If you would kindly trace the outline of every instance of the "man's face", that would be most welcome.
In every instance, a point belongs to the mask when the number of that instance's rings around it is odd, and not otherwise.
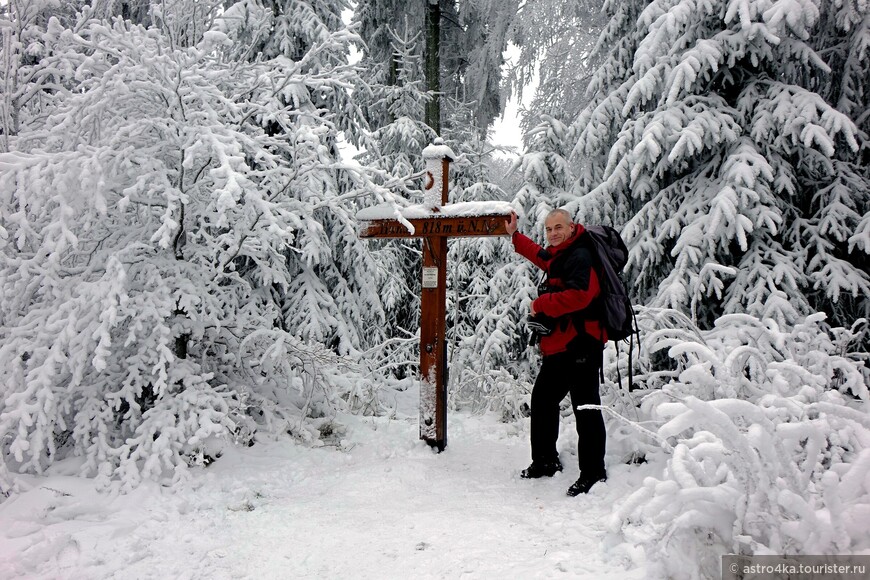
[[[559,245],[570,237],[573,233],[573,226],[566,217],[562,214],[557,213],[552,215],[545,220],[545,231],[547,239],[549,245],[554,246]]]

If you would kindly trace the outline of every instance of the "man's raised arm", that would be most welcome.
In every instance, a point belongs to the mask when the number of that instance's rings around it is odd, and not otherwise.
[[[545,270],[547,261],[542,254],[545,250],[529,238],[518,231],[518,219],[516,213],[512,211],[510,220],[505,222],[506,231],[510,235],[515,251],[527,259],[540,269]]]

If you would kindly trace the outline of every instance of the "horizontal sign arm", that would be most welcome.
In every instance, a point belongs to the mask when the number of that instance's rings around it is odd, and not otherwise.
[[[508,235],[505,228],[505,222],[510,220],[510,214],[481,216],[435,216],[423,218],[408,219],[414,228],[413,235],[399,220],[387,219],[365,220],[360,222],[360,238],[408,238],[493,236]]]

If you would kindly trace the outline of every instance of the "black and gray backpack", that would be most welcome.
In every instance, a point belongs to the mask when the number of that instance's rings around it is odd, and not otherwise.
[[[628,368],[629,390],[633,389],[632,379],[633,369],[632,355],[634,344],[634,337],[638,337],[638,347],[640,346],[638,329],[632,305],[621,276],[628,259],[628,250],[618,231],[614,227],[603,225],[585,226],[585,235],[589,242],[596,263],[594,267],[599,280],[600,294],[600,309],[596,313],[609,339],[615,342],[618,356],[619,350],[619,342],[629,338],[629,353]],[[618,381],[621,387],[621,374],[617,363]]]
[[[627,263],[628,251],[619,233],[612,226],[592,225],[585,227],[586,236],[590,243],[594,258],[597,262],[596,272],[601,290],[601,304],[600,319],[609,340],[620,341],[629,338],[637,332],[631,303],[620,274]]]

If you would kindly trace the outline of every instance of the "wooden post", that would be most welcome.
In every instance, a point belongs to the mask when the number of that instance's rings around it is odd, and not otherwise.
[[[446,279],[447,237],[428,237],[423,240],[422,261],[421,329],[420,374],[421,378],[420,397],[420,437],[441,451],[446,447],[447,439],[446,418],[447,386],[443,370],[446,353]],[[449,184],[449,165],[455,156],[439,137],[422,153],[426,167],[426,177],[424,201],[432,211],[440,213],[443,206],[447,204]]]
[[[420,437],[441,450],[446,446],[446,406],[447,388],[443,371],[443,361],[445,356],[446,312],[446,275],[447,237],[428,237],[423,240],[423,284],[421,300],[421,334],[420,371],[421,379],[420,404]]]
[[[423,238],[420,352],[420,438],[442,451],[447,445],[447,404],[446,299],[448,238],[455,237],[506,235],[505,223],[510,217],[510,204],[481,204],[479,213],[474,211],[474,202],[463,203],[464,215],[453,215],[454,207],[448,206],[449,165],[455,155],[439,138],[423,151],[427,171],[422,205],[415,208],[430,213],[427,217],[406,219],[414,231],[409,231],[405,224],[395,219],[380,217],[380,209],[364,210],[357,216],[361,221],[360,236],[364,238]],[[385,208],[382,213],[389,216],[394,208]]]

